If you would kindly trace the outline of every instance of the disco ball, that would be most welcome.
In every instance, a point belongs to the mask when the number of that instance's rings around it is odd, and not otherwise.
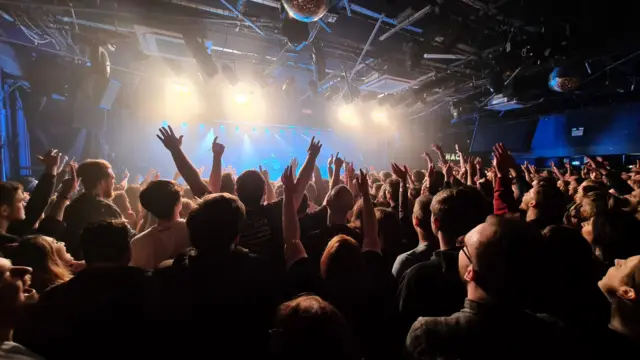
[[[328,10],[328,0],[283,0],[282,2],[288,14],[297,20],[304,22],[312,22],[321,18]]]
[[[580,78],[576,75],[565,73],[567,72],[560,68],[556,68],[550,73],[548,85],[551,89],[558,92],[568,92],[576,90],[580,84]]]

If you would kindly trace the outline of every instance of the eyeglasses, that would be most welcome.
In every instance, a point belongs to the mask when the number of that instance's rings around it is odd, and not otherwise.
[[[463,245],[462,249],[461,250],[462,252],[468,260],[471,265],[473,265],[473,263],[469,253],[468,252],[466,245]]]

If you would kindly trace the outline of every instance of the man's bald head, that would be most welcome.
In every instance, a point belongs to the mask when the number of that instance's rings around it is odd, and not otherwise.
[[[519,284],[526,282],[530,287],[532,278],[535,273],[535,261],[539,254],[543,241],[541,233],[531,225],[518,219],[493,216],[488,217],[484,223],[477,226],[465,236],[465,250],[471,259],[471,264],[464,253],[460,254],[459,261],[461,274],[469,281],[473,281],[479,287],[491,296],[522,295]],[[473,273],[469,279],[463,274],[468,273],[470,267]]]

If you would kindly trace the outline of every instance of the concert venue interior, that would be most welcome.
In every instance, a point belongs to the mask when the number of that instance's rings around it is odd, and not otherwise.
[[[0,0],[0,360],[114,359],[441,360],[499,360],[634,359],[640,343],[640,34],[633,1],[604,0]]]
[[[638,129],[636,40],[625,31],[628,24],[615,11],[582,2],[518,1],[332,1],[328,11],[315,22],[303,22],[287,15],[281,2],[272,0],[208,1],[197,0],[135,1],[77,1],[71,5],[53,0],[0,1],[1,59],[3,94],[3,178],[29,175],[39,166],[33,155],[54,147],[72,158],[108,158],[116,170],[142,174],[153,168],[168,176],[176,170],[158,156],[164,150],[153,134],[166,123],[185,136],[185,149],[197,166],[210,167],[209,145],[213,135],[229,145],[225,166],[232,165],[238,172],[261,165],[278,174],[291,157],[304,158],[302,143],[314,135],[325,143],[322,161],[337,150],[361,167],[383,167],[392,160],[420,166],[419,154],[434,140],[450,150],[455,143],[477,156],[488,156],[495,141],[505,141],[520,161],[529,160],[544,168],[548,158],[570,159],[577,164],[585,154],[614,155],[640,153],[635,137]],[[613,24],[596,20],[610,10]]]

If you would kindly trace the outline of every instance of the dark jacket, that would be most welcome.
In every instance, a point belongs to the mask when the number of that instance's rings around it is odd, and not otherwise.
[[[152,349],[153,339],[150,335],[153,317],[148,305],[154,294],[153,278],[144,270],[133,267],[101,267],[82,270],[73,278],[67,282],[52,287],[42,294],[37,304],[31,309],[23,328],[16,329],[15,338],[47,359],[66,358],[91,358],[95,359],[122,358],[136,358],[148,353]]]
[[[65,209],[63,220],[66,224],[66,228],[62,239],[66,244],[68,252],[77,260],[82,260],[83,258],[80,247],[80,235],[85,226],[93,222],[104,220],[112,220],[123,219],[122,215],[117,208],[113,204],[88,193],[83,193],[72,201]]]
[[[448,317],[439,317],[419,318],[413,325],[407,337],[406,349],[412,359],[454,359],[458,360],[477,359],[553,359],[584,358],[577,355],[573,340],[561,324],[550,317],[537,315],[521,310],[514,309],[505,304],[481,303],[467,299],[462,310]]]

